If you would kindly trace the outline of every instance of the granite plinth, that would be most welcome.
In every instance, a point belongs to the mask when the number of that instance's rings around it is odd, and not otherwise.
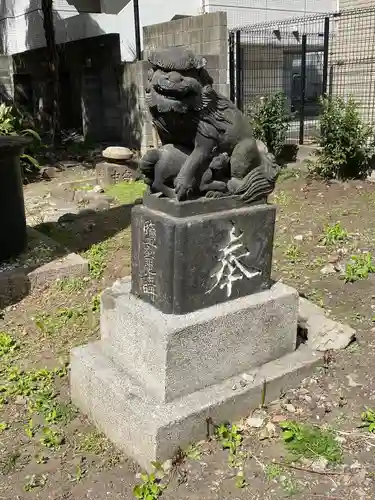
[[[204,388],[295,351],[299,300],[296,290],[278,282],[269,290],[213,306],[180,316],[165,314],[130,293],[130,282],[120,282],[104,291],[101,298],[101,327],[102,349],[110,358],[143,388],[145,394],[160,401],[168,402]]]
[[[134,207],[132,215],[132,293],[144,300],[152,304],[166,314],[183,314],[265,290],[270,287],[270,280],[276,208],[270,205],[264,204],[238,207],[238,200],[232,198],[215,200],[206,199],[180,203],[170,200],[150,196],[145,198],[143,206]]]
[[[145,396],[142,388],[101,351],[102,342],[73,349],[71,359],[71,392],[72,400],[109,439],[146,469],[151,469],[151,461],[159,460],[163,461],[174,456],[179,448],[186,449],[189,444],[206,438],[207,428],[206,418],[210,417],[215,425],[228,421],[232,422],[247,415],[261,403],[264,381],[268,382],[265,398],[266,403],[276,399],[285,391],[299,384],[302,379],[310,375],[314,367],[323,362],[324,354],[314,352],[302,345],[298,350],[279,359],[266,364],[255,370],[227,380],[169,403],[161,403]]]

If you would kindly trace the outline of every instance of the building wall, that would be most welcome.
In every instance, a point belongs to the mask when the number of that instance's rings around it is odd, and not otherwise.
[[[338,9],[338,0],[204,0],[204,12],[226,11],[228,16],[228,26],[230,29],[236,26],[242,26],[260,23],[267,21],[281,20],[293,17],[308,15],[324,12],[334,11]],[[372,0],[343,0],[350,3],[369,2]]]
[[[101,3],[97,0],[54,0],[56,43],[62,43],[97,36],[103,34],[120,34],[121,55],[123,60],[134,60],[135,46],[134,15],[133,2],[129,0],[102,0]],[[45,46],[40,0],[5,0],[2,4],[2,31],[6,33],[3,52],[10,55]],[[140,18],[141,26],[157,23],[172,19],[176,14],[189,15],[196,15],[201,13],[201,0],[173,0],[173,2],[164,0],[139,0]]]
[[[355,0],[362,7],[371,7],[360,12],[348,12],[342,11],[340,16],[335,21],[334,37],[331,44],[329,65],[330,87],[330,93],[346,98],[351,96],[355,99],[359,107],[363,119],[373,124],[375,123],[375,1]],[[353,7],[354,1],[342,0],[339,5],[347,7]]]

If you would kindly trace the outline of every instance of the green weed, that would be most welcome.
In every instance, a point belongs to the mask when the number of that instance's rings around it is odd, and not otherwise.
[[[78,449],[82,452],[89,453],[95,455],[101,455],[107,452],[111,445],[107,438],[101,433],[95,430],[83,436],[80,440],[78,444]]]
[[[324,229],[324,234],[322,240],[322,244],[326,246],[330,246],[340,242],[346,241],[348,237],[348,232],[341,226],[340,222],[335,223],[337,224],[331,225],[326,225]]]
[[[18,450],[17,451],[13,451],[6,455],[2,457],[1,461],[0,462],[0,473],[4,475],[6,475],[13,471],[16,467],[18,459],[22,456]]]
[[[0,358],[12,353],[17,349],[19,348],[18,344],[17,343],[11,336],[4,332],[0,332]]]
[[[89,260],[90,275],[95,279],[101,279],[107,266],[108,255],[109,249],[107,242],[102,242],[92,245],[85,253],[85,257]]]
[[[139,181],[125,181],[109,186],[106,190],[106,194],[111,197],[116,199],[120,204],[131,204],[135,202],[139,198],[143,197],[145,190],[146,186],[143,182]]]
[[[196,460],[196,461],[200,460],[202,456],[202,452],[199,446],[195,444],[191,444],[187,449],[185,453],[185,455],[188,459],[192,460]]]
[[[56,288],[60,291],[68,293],[73,293],[78,292],[84,290],[86,283],[82,278],[76,277],[71,277],[69,278],[65,278],[58,280],[56,284]]]
[[[145,473],[141,474],[141,479],[142,483],[134,487],[133,492],[134,497],[141,500],[157,500],[162,494],[166,487],[166,485],[161,482],[164,475],[164,471],[161,464],[152,461],[152,465],[154,469],[154,473],[148,474]]]
[[[28,423],[24,426],[25,433],[29,439],[32,439],[35,435],[37,430],[37,426],[34,426],[33,420],[31,418]]]
[[[292,454],[298,458],[302,457],[316,459],[320,457],[326,458],[329,462],[334,463],[340,462],[342,458],[342,452],[340,444],[336,441],[334,433],[328,430],[325,430],[305,424],[300,424],[293,421],[284,421],[279,424],[283,431],[282,437],[286,447]]]
[[[300,262],[301,258],[301,252],[298,246],[294,244],[289,244],[284,253],[285,257],[289,260],[290,263],[295,263]]]
[[[0,434],[6,430],[9,429],[9,424],[5,422],[0,422]]]
[[[96,294],[92,299],[91,304],[91,308],[92,312],[100,312],[101,294]]]
[[[35,318],[35,323],[38,328],[43,334],[48,336],[52,336],[56,335],[60,333],[62,329],[70,324],[75,324],[81,322],[85,319],[87,315],[87,311],[82,308],[65,308],[58,310],[55,314],[43,313],[38,313]]]
[[[375,433],[375,411],[369,408],[366,408],[364,412],[362,412],[361,417],[363,423],[361,427],[367,428],[368,432]]]
[[[243,470],[244,465],[247,455],[241,448],[243,439],[239,428],[234,424],[222,424],[216,428],[215,431],[216,438],[223,448],[228,450],[229,453],[228,458],[228,463],[231,468],[237,469],[236,482],[236,486],[241,489],[247,485]]]
[[[49,427],[44,427],[42,432],[42,436],[40,439],[40,443],[46,447],[53,450],[59,448],[64,442],[64,437],[62,433]]]
[[[273,197],[273,202],[278,205],[281,206],[286,206],[290,203],[291,199],[291,197],[284,192],[286,191],[281,191],[279,192],[274,194]]]
[[[345,270],[344,277],[346,283],[350,282],[351,283],[363,279],[367,279],[370,274],[375,272],[375,265],[372,254],[367,252],[362,254],[355,255],[350,257],[350,262],[346,264]]]
[[[270,481],[277,479],[283,474],[284,470],[280,465],[276,464],[269,464],[265,466],[265,472],[266,478]]]
[[[48,477],[48,476],[44,474],[40,475],[36,475],[34,474],[30,476],[26,476],[27,481],[24,486],[24,491],[29,492],[36,488],[42,488],[46,484]]]

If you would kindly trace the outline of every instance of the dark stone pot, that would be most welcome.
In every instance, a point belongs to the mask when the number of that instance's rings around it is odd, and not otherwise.
[[[16,136],[1,136],[0,139],[0,262],[5,261],[18,256],[25,249],[27,241],[27,233],[22,178],[20,164],[20,155],[24,147],[31,142],[30,139]]]

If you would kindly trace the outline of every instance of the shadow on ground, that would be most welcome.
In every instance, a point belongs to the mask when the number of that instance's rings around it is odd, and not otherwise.
[[[101,212],[91,212],[84,215],[67,214],[62,217],[56,222],[43,223],[35,226],[35,229],[59,243],[64,249],[65,253],[87,251],[92,245],[100,243],[114,236],[118,233],[129,227],[131,223],[131,211],[134,204],[117,206]]]

